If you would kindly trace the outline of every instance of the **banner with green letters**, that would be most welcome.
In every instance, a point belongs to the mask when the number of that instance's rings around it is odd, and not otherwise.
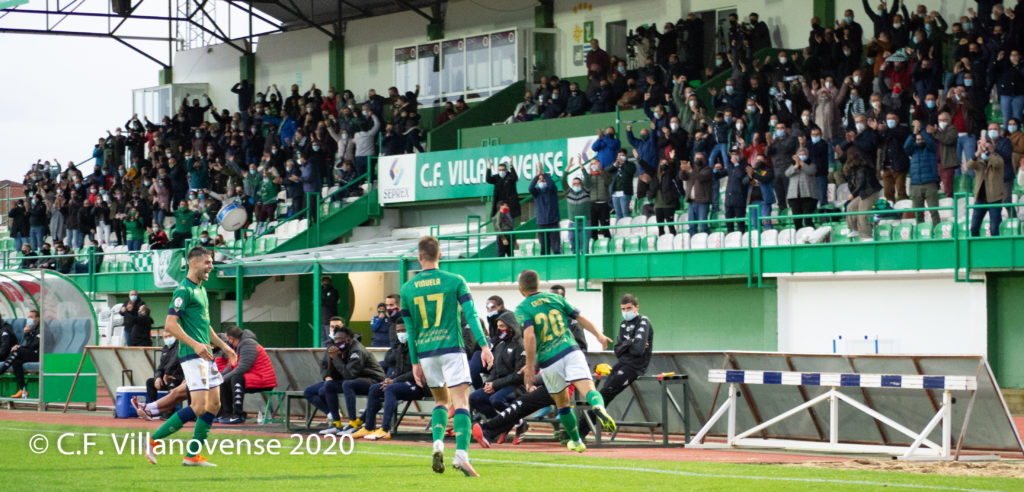
[[[577,170],[581,159],[588,160],[595,156],[591,147],[597,136],[575,138],[473,148],[437,152],[386,156],[379,158],[378,165],[379,200],[381,205],[425,201],[483,197],[493,195],[493,185],[486,182],[486,176],[489,163],[493,163],[496,174],[498,165],[504,164],[518,174],[518,190],[520,194],[528,193],[529,182],[543,169],[559,181],[567,169]]]

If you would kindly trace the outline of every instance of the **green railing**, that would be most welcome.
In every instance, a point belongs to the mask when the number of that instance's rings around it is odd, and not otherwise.
[[[514,238],[528,237],[532,240],[539,233],[559,233],[576,231],[572,252],[562,251],[559,256],[575,256],[577,285],[581,288],[585,287],[590,277],[587,270],[587,257],[623,254],[618,252],[595,253],[583,245],[588,237],[598,239],[598,232],[625,229],[642,229],[646,232],[658,227],[675,226],[681,234],[685,228],[707,226],[709,230],[729,225],[745,225],[749,233],[739,247],[724,247],[682,251],[732,250],[743,249],[747,251],[748,266],[744,269],[750,288],[763,286],[764,268],[764,254],[774,248],[793,247],[852,247],[872,243],[851,241],[846,238],[833,237],[831,242],[801,245],[794,243],[790,245],[762,245],[760,239],[769,221],[780,225],[798,220],[810,220],[819,227],[840,224],[849,216],[882,216],[884,220],[899,220],[884,218],[914,213],[928,220],[927,213],[951,212],[952,221],[950,238],[937,237],[900,239],[892,238],[892,242],[907,243],[919,242],[933,244],[947,240],[953,249],[954,280],[958,282],[976,281],[971,278],[972,265],[971,247],[975,244],[1000,238],[980,236],[974,237],[961,231],[962,224],[968,231],[972,211],[980,209],[1024,206],[1024,203],[967,204],[967,194],[956,194],[953,205],[948,206],[844,212],[766,217],[760,216],[758,205],[750,205],[746,217],[729,219],[689,220],[629,225],[586,226],[583,217],[574,217],[572,226],[549,229],[534,229],[493,232],[468,232],[438,236],[444,250],[450,251],[455,243],[464,244],[468,255],[473,240],[476,244],[476,250],[481,252],[503,236]],[[1018,221],[1011,235],[1016,236],[1023,232]],[[640,251],[623,251],[627,254],[644,252],[642,243]],[[646,253],[660,253],[664,251],[647,249]],[[448,254],[447,261],[461,261]],[[891,234],[895,235],[898,230],[890,228]],[[509,261],[496,258],[489,261]],[[658,235],[646,233],[641,237]],[[1017,220],[1015,216],[1004,220]],[[557,243],[562,244],[560,236]],[[889,242],[881,239],[879,243]]]
[[[307,219],[307,229],[313,229],[315,236],[306,235],[308,249],[320,245],[312,243],[314,237],[319,238],[320,234],[320,224],[322,216],[330,215],[321,213],[322,204],[331,202],[334,197],[346,190],[360,185],[364,182],[370,183],[373,170],[378,157],[371,155],[367,171],[325,197],[321,196],[322,192],[312,192],[306,193],[305,207],[292,213],[289,217],[264,230],[259,235],[251,234],[251,241],[271,235],[286,224],[294,220]],[[313,214],[317,214],[314,218]]]

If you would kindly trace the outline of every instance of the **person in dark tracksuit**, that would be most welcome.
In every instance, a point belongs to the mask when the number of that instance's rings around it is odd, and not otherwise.
[[[368,382],[377,382],[383,379],[383,370],[368,351],[356,340],[353,332],[347,327],[342,326],[333,331],[333,340],[326,350],[320,364],[322,381],[307,387],[304,391],[305,398],[319,410],[327,414],[331,424],[320,433],[336,434],[346,430],[355,428],[362,423],[353,413],[349,413],[350,423],[343,429],[340,412],[338,406],[338,394],[343,392],[343,382],[349,379],[360,377],[359,368],[379,376]],[[356,359],[351,356],[358,353]],[[366,363],[372,360],[373,364]]]
[[[612,367],[611,372],[605,379],[600,391],[607,405],[620,393],[639,377],[645,373],[651,360],[653,341],[653,329],[650,321],[647,317],[640,314],[637,298],[631,294],[625,294],[620,302],[624,320],[620,323],[619,332],[614,349],[618,362]],[[590,430],[587,418],[580,421],[580,435],[582,439]]]
[[[492,340],[495,345],[493,365],[483,387],[472,392],[469,396],[470,408],[489,418],[494,417],[522,392],[522,377],[519,372],[525,366],[526,354],[523,345],[521,331],[513,313],[508,310],[499,315],[497,320],[498,332]]]
[[[176,338],[165,333],[164,341],[165,345],[161,349],[161,355],[159,364],[152,378],[147,379],[146,383],[147,397],[147,402],[156,402],[158,398],[158,391],[170,391],[184,381],[184,377],[178,356],[178,342]],[[165,415],[169,416],[170,412]]]
[[[17,338],[12,326],[7,322],[0,319],[0,360],[5,360],[10,354],[11,348],[18,343]]]
[[[23,343],[13,345],[8,356],[0,365],[0,376],[10,368],[13,370],[19,390],[12,398],[28,398],[25,376],[24,364],[30,362],[38,362],[39,356],[40,341],[39,314],[35,309],[29,312],[24,330]]]
[[[411,358],[408,346],[408,337],[403,323],[396,326],[396,340],[384,357],[388,367],[387,377],[382,381],[371,386],[368,393],[367,404],[362,419],[364,423],[363,428],[352,435],[363,433],[362,437],[369,440],[390,439],[392,428],[392,422],[397,411],[398,402],[420,400],[430,394],[428,389],[417,385],[413,377]],[[383,401],[382,425],[376,426],[376,415]]]

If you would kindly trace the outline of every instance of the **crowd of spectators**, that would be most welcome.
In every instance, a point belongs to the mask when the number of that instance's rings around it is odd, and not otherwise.
[[[890,203],[911,198],[913,207],[938,206],[939,192],[952,197],[956,177],[964,175],[962,189],[970,191],[973,179],[975,200],[982,203],[1008,201],[1024,152],[1024,136],[1020,123],[1024,106],[1024,1],[1011,8],[984,2],[952,23],[920,4],[911,15],[902,1],[873,7],[863,0],[870,27],[865,31],[850,8],[831,26],[813,17],[807,47],[755,60],[754,53],[771,46],[770,31],[754,12],[742,23],[730,15],[727,52],[718,52],[712,66],[704,68],[699,60],[702,26],[694,14],[658,32],[653,26],[638,30],[629,61],[609,56],[594,38],[587,58],[588,80],[586,89],[552,75],[527,92],[508,123],[641,107],[648,118],[638,136],[626,125],[626,141],[635,151],[631,159],[614,127],[599,130],[590,162],[577,162],[567,173],[582,167],[582,179],[557,183],[543,174],[536,181],[560,186],[567,205],[596,228],[632,214],[657,215],[658,222],[670,222],[679,201],[685,201],[689,220],[708,220],[724,210],[726,218],[743,218],[749,205],[757,205],[763,217],[771,214],[773,206],[796,215],[834,210],[836,204],[850,211],[872,210],[881,197]],[[538,229],[562,220],[543,185],[529,188],[537,204]],[[501,180],[487,180],[495,186],[494,203],[515,206],[509,218],[518,218],[518,204],[504,179],[517,171],[502,165]],[[730,70],[722,88],[710,88],[711,107],[699,97],[693,83]],[[872,223],[867,215],[848,219],[852,235],[872,239]],[[559,251],[555,234],[539,234],[542,253]],[[830,185],[845,185],[851,195],[845,202],[829,196]],[[1001,122],[989,124],[988,103],[1001,112]],[[990,234],[998,234],[999,214],[991,213]],[[496,227],[508,219],[492,208]],[[690,226],[690,234],[709,230],[706,225]],[[796,220],[798,228],[812,221]]]
[[[275,85],[258,92],[245,80],[231,88],[238,95],[237,112],[216,106],[205,93],[199,98],[187,93],[175,113],[156,123],[134,114],[125,124],[97,140],[88,166],[41,159],[30,166],[24,180],[26,198],[17,201],[8,212],[10,233],[16,251],[23,251],[23,243],[33,253],[72,252],[83,248],[87,240],[95,246],[126,245],[130,251],[140,250],[145,240],[151,249],[182,247],[192,236],[192,227],[216,224],[221,207],[234,202],[245,208],[248,227],[261,235],[278,217],[280,191],[289,205],[281,218],[304,210],[306,193],[320,193],[324,186],[344,187],[331,198],[335,201],[364,193],[361,185],[374,157],[381,152],[403,153],[423,150],[416,92],[399,93],[397,88],[390,88],[386,97],[370,90],[365,101],[357,102],[352,91],[312,87],[304,93],[294,84],[285,98]],[[224,245],[222,236],[197,238],[206,246]],[[60,260],[41,265],[69,272],[75,271],[74,263],[59,269]]]

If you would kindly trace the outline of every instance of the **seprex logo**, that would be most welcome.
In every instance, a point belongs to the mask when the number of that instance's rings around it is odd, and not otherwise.
[[[416,192],[415,179],[416,154],[406,154],[404,155],[388,156],[381,159],[380,163],[378,181],[381,185],[379,197],[380,203],[395,203],[415,201]]]

